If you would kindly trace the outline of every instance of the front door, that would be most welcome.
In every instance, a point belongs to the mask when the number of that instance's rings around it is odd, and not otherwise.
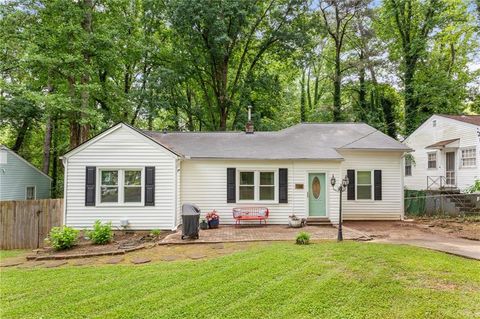
[[[455,152],[446,152],[446,166],[445,164],[446,172],[446,186],[454,186],[456,185],[455,166]]]
[[[308,192],[309,212],[309,216],[326,216],[326,193],[327,189],[326,184],[326,178],[325,173],[310,173],[308,180]]]

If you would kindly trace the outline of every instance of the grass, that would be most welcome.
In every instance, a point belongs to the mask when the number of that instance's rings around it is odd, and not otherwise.
[[[71,266],[55,269],[1,269],[0,318],[313,318],[474,318],[480,315],[480,262],[413,247],[349,242],[340,243],[328,242],[302,246],[285,243],[258,246],[227,256],[201,261],[162,262],[138,266],[129,265]]]
[[[0,260],[6,258],[16,257],[21,255],[24,254],[30,250],[23,250],[17,249],[19,250],[0,250]]]

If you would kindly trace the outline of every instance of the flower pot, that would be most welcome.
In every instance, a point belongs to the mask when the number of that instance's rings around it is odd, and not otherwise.
[[[208,224],[208,225],[210,229],[217,228],[218,228],[219,224],[219,219],[213,219],[209,221]]]
[[[299,219],[295,219],[289,218],[289,227],[296,228],[301,228],[302,226],[302,219],[298,218]]]
[[[206,221],[202,221],[200,224],[200,229],[204,230],[208,229],[208,223]]]

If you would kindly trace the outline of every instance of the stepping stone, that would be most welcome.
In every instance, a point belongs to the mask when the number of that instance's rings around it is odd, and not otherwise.
[[[180,257],[179,256],[171,255],[167,255],[169,256],[165,256],[161,257],[161,260],[166,261],[174,261],[180,259]]]
[[[34,268],[45,264],[45,262],[39,261],[35,261],[33,262],[29,262],[19,265],[18,268],[23,268],[27,269],[30,268]]]
[[[216,243],[218,244],[213,244],[209,246],[213,249],[224,249],[224,244],[220,243]]]
[[[130,261],[134,264],[141,264],[148,263],[152,260],[151,259],[143,257],[137,257],[135,258],[134,258]]]
[[[23,263],[23,261],[17,260],[12,260],[10,261],[2,262],[0,265],[0,267],[10,267],[19,265]]]
[[[47,268],[54,268],[67,264],[68,262],[64,260],[56,260],[58,261],[53,261],[46,264],[45,265],[44,267]]]
[[[105,262],[108,264],[117,264],[123,261],[124,259],[124,257],[122,256],[120,257],[115,257],[110,259]]]
[[[79,260],[78,260],[72,265],[76,266],[80,266],[89,265],[93,264],[94,260],[90,259],[81,259]]]
[[[206,256],[205,254],[197,253],[193,254],[189,254],[188,256],[190,259],[194,259],[195,260],[205,258]]]

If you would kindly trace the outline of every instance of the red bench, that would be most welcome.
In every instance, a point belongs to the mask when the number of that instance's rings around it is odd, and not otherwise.
[[[256,220],[260,221],[260,225],[261,224],[263,220],[265,224],[269,216],[269,211],[267,207],[235,207],[237,208],[233,208],[233,217],[235,220],[235,224],[239,226],[241,221],[254,221]]]

